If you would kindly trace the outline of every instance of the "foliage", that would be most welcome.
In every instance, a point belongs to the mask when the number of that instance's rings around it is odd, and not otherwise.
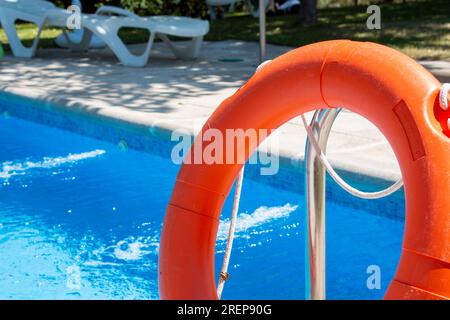
[[[88,13],[93,12],[99,7],[103,5],[110,5],[122,7],[143,16],[148,15],[179,15],[195,17],[205,17],[207,13],[207,9],[205,0],[98,0],[94,1],[90,0],[81,0],[83,7],[83,11]],[[70,0],[52,0],[56,5],[63,7],[69,6],[71,2]]]

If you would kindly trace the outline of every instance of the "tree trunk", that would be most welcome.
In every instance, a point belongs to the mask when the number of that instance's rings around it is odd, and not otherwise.
[[[306,25],[311,25],[316,23],[317,21],[317,0],[302,0],[300,5],[300,9],[299,18],[301,24]]]

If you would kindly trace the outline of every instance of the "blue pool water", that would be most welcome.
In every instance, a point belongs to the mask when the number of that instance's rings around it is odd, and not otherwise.
[[[135,151],[68,132],[13,118],[0,118],[0,299],[158,299],[157,268],[158,246],[164,213],[179,167],[172,164],[170,159]],[[305,200],[303,195],[275,189],[251,180],[245,180],[235,243],[230,266],[231,277],[225,288],[223,299],[252,299],[303,299],[305,287],[304,274]],[[380,299],[395,271],[400,251],[403,228],[403,222],[328,203],[327,238],[327,295],[333,299]],[[227,224],[231,201],[227,201],[219,230],[216,259],[217,271],[220,266],[227,233]],[[366,269],[370,264],[381,267],[381,290],[368,290],[366,283],[368,276]]]

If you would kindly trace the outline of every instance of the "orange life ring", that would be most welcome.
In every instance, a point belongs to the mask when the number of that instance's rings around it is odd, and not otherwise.
[[[449,111],[444,112],[439,108],[438,97],[441,84],[427,71],[415,61],[396,51],[380,45],[339,40],[323,42],[299,48],[281,56],[266,65],[232,96],[223,102],[205,124],[203,131],[210,127],[223,131],[228,128],[255,128],[274,129],[296,116],[318,108],[343,106],[365,117],[377,126],[389,141],[400,164],[406,195],[406,222],[401,257],[396,274],[384,297],[388,299],[450,299],[450,143],[448,123]],[[166,213],[160,246],[159,261],[159,290],[161,299],[217,299],[214,269],[214,256],[219,217],[224,201],[242,164],[182,164]],[[200,143],[202,149],[208,144],[200,139],[196,139],[192,148]],[[254,150],[245,149],[246,160]]]

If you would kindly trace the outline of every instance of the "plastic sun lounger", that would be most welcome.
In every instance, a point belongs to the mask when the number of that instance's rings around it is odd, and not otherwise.
[[[48,10],[56,8],[52,3],[46,1],[32,0],[0,0],[0,24],[4,31],[8,39],[13,54],[18,57],[32,57],[36,50],[41,32],[46,18],[45,15]],[[34,23],[38,28],[38,32],[33,42],[31,47],[24,46],[18,35],[15,24],[19,20]]]
[[[209,30],[209,23],[206,21],[184,17],[157,16],[147,17],[140,17],[120,8],[109,6],[103,6],[94,14],[81,14],[80,19],[80,25],[85,30],[83,38],[80,43],[70,43],[70,49],[87,51],[93,34],[102,39],[124,66],[144,67],[148,61],[153,44],[156,37],[160,38],[166,43],[177,58],[192,59],[198,56],[203,39]],[[66,29],[68,20],[71,16],[70,12],[58,8],[49,2],[40,0],[0,0],[0,21],[10,42],[14,56],[31,58],[35,54],[39,40],[40,33],[45,26],[51,26]],[[148,30],[149,38],[144,52],[139,55],[132,54],[117,34],[121,28],[136,28]],[[31,47],[25,47],[19,39],[15,26],[16,20],[30,21],[38,26],[38,33]],[[170,40],[169,36],[188,38],[192,39],[188,46],[180,47]]]
[[[105,42],[123,64],[129,66],[143,67],[147,62],[156,36],[165,42],[177,58],[186,59],[192,59],[198,56],[203,39],[209,30],[209,23],[206,21],[184,17],[157,16],[147,17],[140,17],[120,8],[108,6],[103,6],[97,10],[96,14],[85,14],[81,15],[81,25],[85,32],[81,43],[76,43],[71,46],[72,49],[79,50],[88,50],[90,40],[93,34]],[[140,55],[136,55],[130,52],[118,35],[120,28],[136,28],[149,30],[149,38],[144,52]],[[64,10],[56,9],[50,11],[46,24],[65,28],[67,20],[71,14]],[[180,47],[170,40],[169,36],[188,38],[192,39],[190,44],[185,47]],[[109,16],[106,14],[115,14]]]
[[[64,32],[54,39],[55,43],[58,47],[64,48],[68,48],[70,43],[80,43],[82,39],[84,33],[84,29],[79,29],[69,32]],[[94,35],[91,39],[89,46],[89,49],[102,49],[106,47],[106,44],[100,39]],[[81,13],[82,11],[82,4],[80,0],[72,0],[71,5],[79,7]]]

